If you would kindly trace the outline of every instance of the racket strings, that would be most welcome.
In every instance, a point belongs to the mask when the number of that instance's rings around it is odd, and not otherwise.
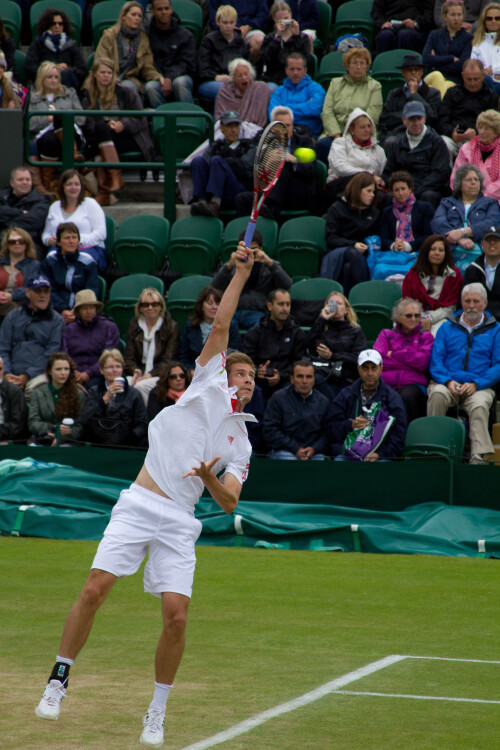
[[[260,146],[259,158],[256,165],[258,181],[260,190],[265,190],[273,181],[281,168],[285,153],[287,142],[287,135],[286,130],[281,123],[275,123],[278,127],[274,127],[267,132]]]

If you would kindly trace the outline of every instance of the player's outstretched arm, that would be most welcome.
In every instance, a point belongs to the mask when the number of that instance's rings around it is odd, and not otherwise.
[[[212,497],[219,505],[223,511],[229,514],[233,512],[237,506],[242,487],[236,478],[230,473],[224,473],[223,482],[218,479],[212,469],[221,456],[217,456],[209,462],[201,462],[200,467],[193,467],[192,471],[184,475],[183,478],[194,476],[201,478],[206,488]]]
[[[230,323],[236,311],[239,299],[244,286],[249,277],[254,261],[254,251],[245,247],[244,243],[240,241],[235,254],[235,273],[223,295],[215,317],[213,328],[206,342],[198,359],[200,365],[205,366],[213,357],[227,349]]]

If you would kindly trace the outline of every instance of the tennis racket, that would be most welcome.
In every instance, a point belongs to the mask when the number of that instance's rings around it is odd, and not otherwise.
[[[257,217],[265,199],[278,180],[284,165],[288,141],[288,135],[285,125],[279,121],[273,121],[264,129],[257,148],[254,163],[254,196],[251,214],[244,238],[245,247],[250,247],[255,229]]]

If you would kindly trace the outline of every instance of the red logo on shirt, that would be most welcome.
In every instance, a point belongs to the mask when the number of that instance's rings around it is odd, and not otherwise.
[[[228,436],[228,440],[230,444],[232,444],[234,440],[234,437],[232,436]]]
[[[242,477],[242,482],[246,481],[250,464],[248,463],[247,463],[244,471]]]

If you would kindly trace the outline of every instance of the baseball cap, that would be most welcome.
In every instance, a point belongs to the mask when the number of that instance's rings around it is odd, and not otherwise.
[[[483,231],[482,235],[482,239],[485,239],[486,237],[493,236],[500,238],[500,225],[499,227],[495,226],[489,226]]]
[[[365,349],[359,354],[357,363],[359,366],[367,362],[370,362],[376,365],[382,365],[382,357],[380,353],[376,350],[372,349]]]
[[[43,287],[47,287],[51,288],[51,284],[48,278],[42,274],[34,276],[29,279],[26,284],[26,288],[33,289],[39,289]]]
[[[417,66],[420,67],[424,67],[421,55],[417,53],[409,53],[404,55],[402,62],[395,68],[401,69],[407,67],[413,67]]]
[[[409,101],[405,106],[403,110],[403,117],[408,118],[415,116],[426,116],[426,111],[424,106],[422,102],[416,101]]]
[[[227,124],[236,122],[241,124],[242,120],[238,112],[232,110],[226,112],[221,115],[220,120],[221,124]]]

